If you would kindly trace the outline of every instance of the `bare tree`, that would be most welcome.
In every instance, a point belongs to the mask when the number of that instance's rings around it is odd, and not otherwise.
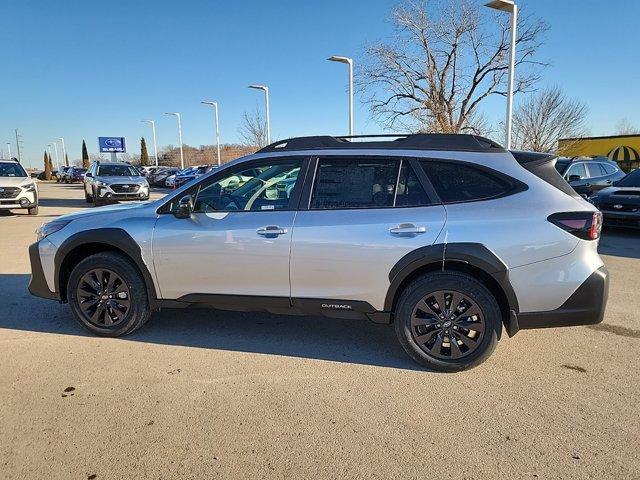
[[[391,19],[396,31],[392,42],[376,44],[365,49],[370,58],[358,77],[360,89],[371,93],[368,100],[373,114],[386,127],[392,129],[399,127],[415,131],[458,133],[463,132],[479,133],[487,127],[477,107],[490,96],[505,95],[510,41],[510,27],[507,15],[495,13],[468,0],[426,0],[403,3],[393,10]],[[521,15],[517,29],[517,51],[514,93],[529,91],[539,78],[539,69],[546,64],[534,59],[547,27],[541,20]]]
[[[253,113],[244,112],[241,126],[239,128],[239,134],[242,141],[243,145],[257,148],[261,148],[267,145],[267,136],[266,121],[257,105]]]
[[[534,95],[515,109],[513,117],[513,143],[516,148],[541,152],[551,152],[556,150],[559,138],[574,138],[585,136],[588,132],[586,128],[586,118],[588,110],[585,104],[577,100],[570,99],[557,87],[545,89]]]
[[[625,117],[625,118],[620,119],[616,125],[616,135],[635,135],[640,134],[640,130],[631,123],[629,119]]]

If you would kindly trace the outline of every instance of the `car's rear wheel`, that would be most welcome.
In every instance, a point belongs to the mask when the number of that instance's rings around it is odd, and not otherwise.
[[[111,252],[103,252],[84,258],[72,271],[67,284],[67,297],[75,318],[86,328],[97,335],[115,337],[130,333],[139,328],[147,321],[151,313],[144,279],[134,263],[122,254]]]
[[[491,293],[481,282],[466,274],[455,272],[431,272],[414,280],[402,293],[397,305],[395,319],[395,328],[398,339],[409,356],[422,365],[433,370],[448,372],[464,370],[478,365],[488,358],[496,347],[501,327],[501,313],[497,302]]]

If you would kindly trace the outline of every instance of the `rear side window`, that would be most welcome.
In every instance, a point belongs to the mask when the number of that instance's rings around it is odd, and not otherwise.
[[[396,185],[400,161],[395,159],[355,158],[321,158],[318,162],[310,205],[311,209],[383,208],[393,206]]]
[[[467,164],[429,160],[421,162],[422,167],[443,203],[452,203],[473,201],[494,198],[508,194],[514,187],[510,182],[486,171]]]
[[[606,172],[602,169],[599,163],[591,163],[587,165],[587,168],[589,172],[589,176],[592,177],[598,177],[605,176]]]
[[[606,173],[608,175],[616,173],[617,170],[615,166],[607,164],[601,163],[600,165],[601,167]]]
[[[428,205],[432,204],[417,176],[409,162],[403,160],[398,181],[395,203],[395,207],[415,207]]]

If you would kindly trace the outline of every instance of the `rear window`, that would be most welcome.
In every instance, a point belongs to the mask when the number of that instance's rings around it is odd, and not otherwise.
[[[514,189],[514,185],[499,176],[467,164],[432,160],[420,162],[438,195],[443,203],[452,203],[465,202],[489,199],[505,195]]]

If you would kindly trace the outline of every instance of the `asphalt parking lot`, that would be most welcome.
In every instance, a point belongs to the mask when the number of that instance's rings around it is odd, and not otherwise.
[[[87,207],[79,185],[41,184],[40,216],[0,213],[0,429],[0,477],[10,479],[39,478],[426,478],[640,478],[640,354],[640,232],[606,231],[600,244],[611,278],[609,303],[604,323],[595,326],[520,332],[511,340],[504,335],[494,355],[478,368],[455,375],[423,372],[405,356],[390,327],[360,321],[292,317],[204,310],[161,311],[143,329],[124,339],[90,337],[73,319],[67,307],[28,295],[29,267],[27,246],[35,240],[35,227],[62,214]]]

